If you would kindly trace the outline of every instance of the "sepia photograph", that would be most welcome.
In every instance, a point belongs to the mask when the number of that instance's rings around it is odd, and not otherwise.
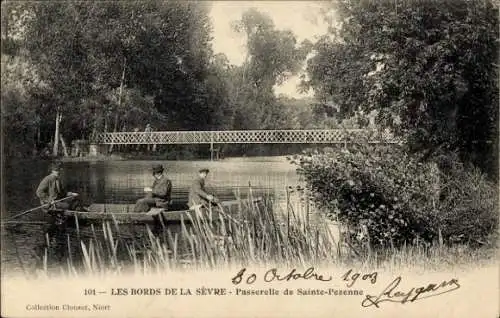
[[[1,1],[1,317],[404,317],[500,317],[499,278],[499,0],[186,1],[132,0],[128,1]]]

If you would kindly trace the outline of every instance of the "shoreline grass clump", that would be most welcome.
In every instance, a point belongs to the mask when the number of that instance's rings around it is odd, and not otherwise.
[[[495,246],[486,246],[478,249],[466,244],[447,245],[437,239],[432,242],[421,240],[399,246],[383,246],[371,245],[369,241],[364,244],[355,244],[350,238],[349,229],[343,224],[335,224],[306,200],[305,204],[293,205],[288,192],[286,206],[279,208],[273,197],[266,197],[261,201],[248,200],[238,206],[235,211],[224,210],[221,214],[200,212],[178,224],[162,224],[159,229],[145,225],[123,225],[114,220],[75,229],[76,235],[67,234],[66,247],[66,257],[50,266],[50,253],[44,251],[42,274],[78,276],[85,275],[124,275],[129,273],[142,274],[162,274],[170,271],[223,269],[240,266],[277,266],[288,268],[315,266],[356,267],[393,270],[407,267],[431,270],[453,266],[468,266],[495,259],[496,251]]]

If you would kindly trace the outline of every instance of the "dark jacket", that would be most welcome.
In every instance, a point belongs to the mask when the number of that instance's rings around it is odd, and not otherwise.
[[[197,178],[193,183],[190,189],[188,199],[188,204],[190,207],[196,205],[202,204],[206,204],[209,200],[207,198],[209,194],[206,192],[205,187],[205,180],[201,178]]]
[[[51,201],[59,199],[64,198],[66,194],[60,180],[58,176],[51,174],[42,179],[36,191],[36,195],[40,200],[42,204],[50,203]]]
[[[164,175],[159,179],[155,179],[152,186],[152,197],[159,200],[160,201],[164,201],[169,202],[171,199],[172,184],[170,180]]]

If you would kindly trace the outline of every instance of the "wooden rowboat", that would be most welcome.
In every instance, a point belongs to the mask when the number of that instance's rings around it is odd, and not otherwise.
[[[237,213],[240,205],[260,203],[261,198],[256,198],[252,200],[245,199],[241,200],[224,201],[217,205],[213,205],[211,209],[204,208],[200,210],[186,208],[169,211],[161,208],[152,208],[149,212],[139,213],[133,213],[134,204],[92,204],[89,208],[89,212],[65,210],[64,214],[69,220],[73,219],[79,222],[97,222],[110,221],[120,223],[141,223],[158,222],[160,218],[164,222],[189,222],[194,219],[198,218],[198,220],[205,218],[207,219],[218,220],[220,216],[231,219]]]

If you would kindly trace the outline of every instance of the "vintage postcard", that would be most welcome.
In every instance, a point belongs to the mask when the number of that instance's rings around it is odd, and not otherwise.
[[[375,317],[499,317],[498,104],[499,1],[488,0],[181,1],[139,0],[133,1],[3,1],[1,23],[2,83],[1,94],[1,317]]]

